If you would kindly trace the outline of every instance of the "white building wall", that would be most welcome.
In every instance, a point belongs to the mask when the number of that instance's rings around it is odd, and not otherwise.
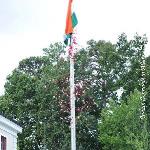
[[[17,150],[17,139],[14,135],[13,137],[13,142],[14,150]]]
[[[13,122],[4,117],[0,115],[0,144],[1,142],[1,136],[2,136],[6,137],[6,141],[7,147],[6,145],[7,150],[17,150],[17,134],[22,132],[22,128]],[[0,150],[1,150],[1,143],[0,145]]]
[[[14,135],[13,135],[10,133],[6,131],[1,129],[1,125],[0,127],[0,141],[1,139],[1,135],[5,137],[6,137],[7,143],[7,150],[17,150],[17,137]],[[0,142],[1,144],[1,140]]]

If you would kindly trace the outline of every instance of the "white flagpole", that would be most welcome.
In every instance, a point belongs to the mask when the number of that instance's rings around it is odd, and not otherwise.
[[[71,115],[71,150],[76,150],[76,128],[75,113],[75,92],[74,77],[74,52],[72,39],[71,37],[70,43],[72,50],[70,51],[72,51],[70,55],[70,99]]]

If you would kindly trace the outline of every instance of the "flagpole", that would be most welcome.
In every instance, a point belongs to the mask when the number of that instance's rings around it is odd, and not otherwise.
[[[75,91],[74,76],[74,52],[72,38],[71,36],[70,45],[71,51],[72,51],[70,55],[70,99],[71,115],[71,150],[76,150],[76,128],[75,113]]]
[[[78,21],[74,12],[73,14],[71,9],[73,0],[69,0],[67,13],[66,22],[65,34],[66,36],[64,42],[67,46],[68,45],[68,41],[70,38],[69,46],[69,50],[68,50],[70,58],[70,104],[71,118],[70,122],[71,130],[71,150],[76,150],[76,128],[75,111],[75,92],[74,75],[74,71],[75,73],[74,68],[74,44],[76,44],[74,40],[73,34],[74,28],[78,23]]]

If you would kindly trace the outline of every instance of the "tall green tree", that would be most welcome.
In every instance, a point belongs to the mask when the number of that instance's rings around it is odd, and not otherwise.
[[[44,49],[44,56],[38,57],[33,57],[22,60],[17,68],[8,77],[5,86],[5,95],[0,100],[1,101],[0,106],[1,110],[8,116],[20,122],[23,128],[23,132],[19,137],[19,146],[21,150],[53,149],[53,150],[57,149],[66,150],[70,149],[70,116],[69,85],[69,59],[63,57],[64,53],[64,46],[60,43],[55,43]],[[133,60],[138,61],[138,56],[137,47],[132,41],[128,41],[126,35],[122,33],[116,45],[109,42],[90,40],[87,44],[87,48],[79,50],[75,57],[75,84],[76,106],[76,116],[77,138],[77,149],[82,150],[101,149],[101,144],[98,138],[98,122],[103,108],[105,108],[110,99],[118,102],[117,91],[122,86],[124,90],[123,96],[129,95],[130,87],[128,90],[130,80],[127,77],[132,69]],[[134,42],[138,42],[138,38],[134,38]],[[139,42],[138,46],[146,44]],[[137,37],[141,37],[137,35]]]
[[[99,138],[100,140],[103,144],[103,149],[106,150],[117,150],[115,149],[128,150],[130,149],[135,150],[139,150],[143,149],[144,150],[148,150],[148,134],[146,126],[147,124],[147,117],[141,118],[142,113],[141,112],[142,102],[141,95],[139,92],[135,91],[134,93],[130,95],[127,99],[127,103],[123,102],[119,105],[115,103],[112,101],[110,102],[108,107],[104,109],[103,108],[102,117],[100,120],[99,126],[100,134]]]
[[[142,89],[141,81],[142,75],[141,68],[142,56],[144,52],[145,48],[146,45],[148,41],[147,40],[146,35],[140,36],[137,33],[132,40],[128,40],[126,35],[124,34],[122,34],[119,38],[119,40],[116,45],[117,50],[118,48],[118,53],[124,55],[121,60],[121,70],[120,79],[118,83],[120,88],[121,86],[124,90],[122,95],[123,99],[136,89],[138,89],[140,92]]]

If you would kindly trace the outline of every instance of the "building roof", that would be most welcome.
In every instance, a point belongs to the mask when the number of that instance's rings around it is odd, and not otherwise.
[[[0,111],[0,115],[13,122],[19,126],[21,127],[21,124],[15,120],[9,117],[5,117],[7,116],[1,112]]]
[[[16,122],[9,119],[8,119],[2,115],[0,113],[0,124],[1,124],[6,127],[10,128],[12,130],[17,133],[21,133],[22,131],[22,127],[19,126]]]

